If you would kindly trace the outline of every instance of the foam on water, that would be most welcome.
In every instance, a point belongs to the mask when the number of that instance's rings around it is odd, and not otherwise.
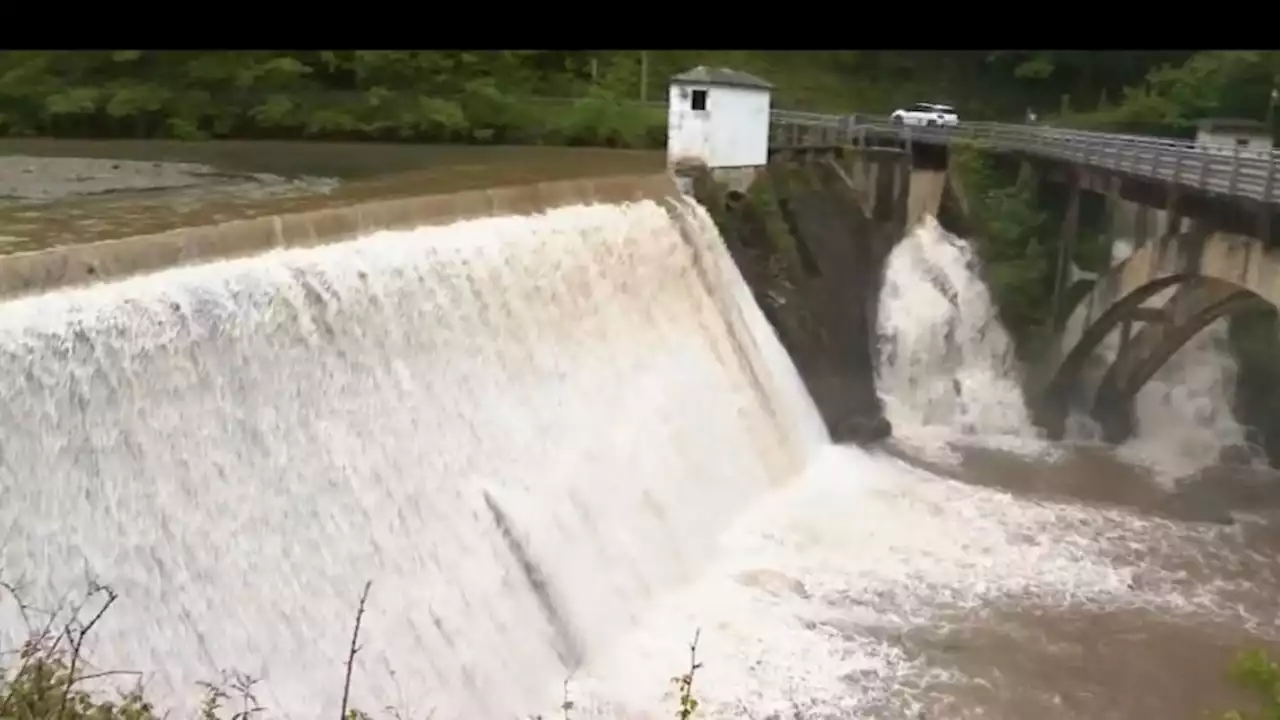
[[[989,292],[978,273],[977,259],[969,243],[945,231],[932,217],[926,217],[894,249],[887,260],[878,317],[880,345],[877,385],[896,435],[920,451],[945,454],[946,441],[962,439],[1014,450],[1043,451],[1028,412],[1010,338],[1000,322]]]
[[[1211,618],[1249,627],[1263,636],[1277,636],[1275,618],[1252,614],[1263,588],[1280,587],[1275,565],[1242,549],[1233,529],[1182,525],[1126,512],[1029,499],[939,478],[884,456],[852,448],[830,447],[820,452],[800,479],[759,499],[719,540],[716,564],[693,586],[658,600],[631,633],[589,664],[570,686],[578,717],[662,717],[673,707],[671,678],[690,664],[688,642],[699,629],[697,694],[708,717],[915,717],[945,694],[944,684],[974,682],[961,669],[932,661],[902,641],[904,634],[980,626],[1009,609],[1092,611],[1142,608],[1191,622]],[[952,442],[974,443],[1041,455],[1049,450],[1031,427],[1008,340],[979,277],[969,245],[927,220],[899,244],[889,259],[880,309],[880,388],[898,438],[917,452],[937,451]]]
[[[1206,584],[1187,569],[1237,566],[1239,549],[1228,529],[1179,525],[1120,512],[1028,500],[939,478],[856,448],[828,448],[799,481],[758,501],[720,540],[720,562],[696,584],[677,595],[662,598],[642,620],[639,628],[590,666],[570,686],[581,717],[661,717],[672,707],[669,678],[689,666],[688,640],[700,628],[698,694],[708,717],[851,717],[913,717],[940,692],[937,683],[967,681],[962,672],[909,651],[900,640],[904,633],[979,626],[1007,608],[1094,610],[1142,607],[1179,618],[1227,617],[1275,635],[1274,617],[1250,617],[1237,606],[1237,593],[1256,594],[1256,587],[1277,587],[1275,565],[1259,561],[1260,574]]]
[[[262,700],[276,712],[308,718],[335,706],[356,599],[366,578],[374,582],[354,690],[357,704],[436,707],[442,717],[508,717],[541,701],[549,684],[610,642],[656,592],[697,575],[718,533],[750,499],[788,480],[826,434],[799,382],[701,209],[643,204],[568,207],[537,216],[482,219],[409,232],[385,232],[354,242],[179,269],[115,283],[12,301],[0,306],[0,477],[4,572],[32,578],[33,601],[46,603],[91,575],[117,589],[121,599],[93,635],[97,665],[155,672],[152,688],[173,698],[195,698],[195,683],[233,666],[263,677]]]

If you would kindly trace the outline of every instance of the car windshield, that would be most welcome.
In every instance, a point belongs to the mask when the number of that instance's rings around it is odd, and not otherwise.
[[[928,103],[916,103],[910,107],[910,111],[917,112],[931,112],[952,113],[956,112],[954,107],[947,105]]]

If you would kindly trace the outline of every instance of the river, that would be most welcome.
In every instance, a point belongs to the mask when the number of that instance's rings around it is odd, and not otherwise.
[[[831,445],[798,378],[702,210],[643,204],[563,208],[537,216],[475,220],[316,248],[284,251],[6,302],[0,315],[1,483],[5,570],[33,577],[39,599],[54,598],[90,573],[122,594],[91,649],[98,666],[141,669],[170,704],[190,703],[194,684],[234,665],[262,677],[263,703],[285,717],[313,717],[335,704],[359,587],[374,582],[352,689],[357,704],[449,718],[505,718],[573,700],[572,717],[663,717],[673,712],[671,677],[689,667],[689,641],[698,633],[695,691],[707,718],[1189,718],[1241,704],[1225,675],[1234,652],[1249,645],[1280,650],[1275,475],[1252,464],[1220,465],[1219,450],[1239,443],[1227,405],[1233,370],[1209,327],[1140,396],[1137,438],[1117,451],[1092,444],[1089,423],[1076,419],[1070,443],[1047,444],[1030,427],[1009,345],[964,242],[926,223],[891,255],[882,300],[880,386],[898,435],[879,451]]]

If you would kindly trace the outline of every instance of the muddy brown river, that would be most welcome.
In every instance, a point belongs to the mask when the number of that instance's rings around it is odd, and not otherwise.
[[[0,138],[0,253],[154,233],[181,227],[217,223],[261,215],[303,211],[367,201],[572,178],[658,171],[664,166],[662,152],[552,147],[473,147],[269,141],[223,141],[196,143],[169,141],[80,141]]]
[[[1173,489],[1146,470],[1117,459],[1109,448],[1070,445],[1055,461],[1035,460],[985,448],[967,448],[962,464],[939,470],[966,483],[999,490],[1024,499],[1128,514],[1164,528],[1156,545],[1114,546],[1115,559],[1135,566],[1132,585],[1141,592],[1143,582],[1170,571],[1178,574],[1177,590],[1211,607],[1174,614],[1145,607],[1082,608],[992,607],[975,623],[961,622],[953,629],[908,635],[907,644],[982,681],[978,686],[953,686],[954,696],[934,699],[928,717],[1095,718],[1194,718],[1252,704],[1228,678],[1227,669],[1242,648],[1263,648],[1280,653],[1280,512],[1280,472],[1249,466],[1218,465],[1177,480]],[[1185,543],[1175,539],[1185,531],[1200,534],[1211,542]]]

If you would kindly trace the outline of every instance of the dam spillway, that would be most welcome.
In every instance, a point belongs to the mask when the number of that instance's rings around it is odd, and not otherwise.
[[[91,640],[97,666],[144,668],[167,697],[196,696],[196,683],[233,666],[263,677],[264,704],[291,717],[308,717],[335,705],[356,596],[366,579],[374,582],[353,697],[377,706],[405,691],[393,678],[414,677],[409,693],[448,714],[488,718],[528,711],[583,655],[605,644],[654,594],[697,573],[719,531],[745,502],[796,474],[824,431],[791,368],[701,208],[673,194],[633,202],[584,204],[367,234],[355,240],[186,266],[10,300],[0,307],[0,454],[5,572],[33,579],[34,601],[48,601],[91,578],[114,587],[121,598]]]

